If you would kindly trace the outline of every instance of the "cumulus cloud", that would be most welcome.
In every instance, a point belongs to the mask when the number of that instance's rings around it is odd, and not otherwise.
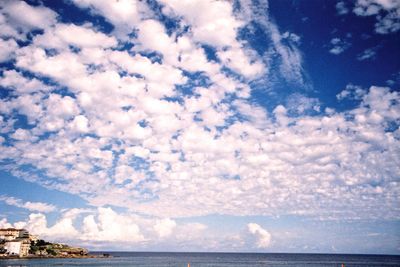
[[[83,9],[87,9],[94,14],[98,14],[104,17],[108,21],[114,25],[116,35],[122,38],[126,38],[126,35],[130,34],[134,29],[135,25],[143,18],[145,18],[151,15],[149,8],[142,1],[118,0],[106,1],[86,0],[82,1],[78,0],[71,1],[78,7]]]
[[[288,110],[294,113],[295,114],[303,114],[310,111],[319,112],[320,110],[321,103],[320,102],[317,98],[314,98],[308,97],[298,93],[294,93],[288,97],[286,107],[287,105]]]
[[[34,41],[35,44],[41,47],[50,48],[66,49],[69,46],[74,46],[78,48],[85,48],[102,47],[106,48],[116,46],[117,42],[114,37],[110,37],[103,33],[94,30],[90,28],[90,25],[83,26],[79,26],[72,24],[63,24],[59,23],[54,27],[48,30],[42,35],[37,36]]]
[[[361,100],[363,96],[368,92],[360,86],[355,85],[351,84],[348,84],[344,90],[343,90],[338,94],[336,96],[338,100],[348,99],[355,100]]]
[[[132,241],[141,242],[146,239],[134,217],[104,208],[110,205],[126,208],[131,212],[155,216],[160,220],[147,230],[166,238],[179,230],[173,223],[176,218],[212,214],[257,215],[300,215],[323,219],[396,218],[395,193],[399,186],[395,178],[399,172],[398,130],[399,94],[384,86],[367,89],[348,88],[338,95],[338,99],[353,97],[354,108],[338,112],[332,109],[325,114],[321,113],[318,99],[301,95],[292,95],[288,102],[271,107],[271,112],[250,100],[251,92],[247,82],[270,70],[269,61],[277,59],[279,72],[289,80],[304,84],[301,54],[297,46],[301,38],[294,33],[282,32],[263,12],[268,12],[268,3],[261,0],[261,6],[242,0],[240,10],[253,16],[244,17],[227,1],[194,2],[193,6],[181,1],[162,1],[162,14],[187,26],[185,30],[168,28],[155,16],[150,16],[145,1],[134,2],[76,1],[78,7],[101,16],[115,26],[115,31],[108,34],[88,23],[79,25],[53,22],[42,23],[43,32],[36,33],[24,47],[15,47],[11,57],[15,57],[15,70],[3,71],[0,84],[12,93],[0,100],[2,144],[0,158],[3,167],[16,176],[46,187],[77,195],[100,209],[84,218],[84,229],[74,229],[88,240],[97,236],[99,242],[113,236],[122,241],[125,235],[109,225],[113,222],[120,227],[129,227],[124,222],[130,222],[129,234]],[[253,22],[260,24],[271,40],[271,49],[261,56],[237,36],[239,28]],[[61,223],[74,234],[71,214]],[[31,221],[45,226],[43,216],[35,215]],[[134,46],[119,46],[128,39]],[[154,33],[159,37],[154,43]]]
[[[104,242],[105,246],[116,242],[121,243],[127,243],[132,244],[145,241],[139,227],[136,223],[137,219],[135,216],[129,216],[117,213],[109,208],[98,208],[97,210],[79,209],[75,209],[64,210],[61,215],[54,224],[49,225],[47,217],[42,213],[31,213],[27,220],[14,223],[13,227],[24,228],[32,233],[39,236],[47,240],[62,242],[70,241],[74,243],[79,242],[86,242],[90,241],[90,245],[95,246],[99,242]],[[12,226],[4,218],[0,224]],[[82,220],[81,227],[76,226],[78,220]]]
[[[225,237],[220,236],[214,232],[208,231],[207,226],[203,224],[195,222],[187,223],[179,223],[169,218],[150,218],[122,212],[117,212],[110,208],[102,208],[93,209],[77,209],[77,208],[62,210],[59,217],[53,223],[49,223],[49,218],[41,212],[37,213],[32,213],[24,220],[13,223],[9,223],[6,218],[0,219],[0,228],[16,227],[17,228],[24,228],[43,239],[58,242],[67,242],[70,244],[83,244],[90,248],[119,248],[130,249],[134,246],[142,245],[145,246],[156,245],[165,241],[170,249],[183,249],[189,245],[193,247],[203,248],[212,248],[211,244],[206,244],[214,241],[214,245],[218,245]]]
[[[348,13],[349,13],[349,11],[348,7],[347,7],[345,2],[341,1],[339,1],[338,3],[337,1],[335,8],[336,6],[337,13],[340,15],[344,15]]]
[[[207,44],[219,47],[230,46],[234,47],[237,46],[237,42],[236,37],[238,28],[244,23],[232,16],[233,8],[229,2],[223,1],[197,0],[190,2],[174,0],[170,1],[161,0],[160,2],[164,4],[163,12],[169,15],[181,16],[187,24],[192,26],[192,32],[194,40]],[[220,34],[222,32],[225,34]]]
[[[256,237],[256,246],[259,248],[266,248],[270,246],[271,240],[271,234],[266,230],[259,225],[255,223],[249,223],[248,225],[247,223],[248,232]]]
[[[353,11],[356,15],[361,16],[375,16],[377,22],[375,24],[375,32],[381,34],[387,34],[397,32],[400,28],[400,3],[395,0],[358,0],[354,6]]]
[[[168,219],[159,220],[154,226],[154,230],[156,231],[160,238],[162,238],[167,237],[171,235],[173,231],[176,226],[176,222],[172,220],[167,218]]]
[[[0,86],[10,90],[15,91],[15,95],[27,93],[31,93],[43,91],[48,91],[52,89],[52,87],[45,84],[41,81],[35,78],[28,78],[24,77],[21,73],[14,70],[3,71],[3,75],[0,79]]]
[[[41,202],[32,202],[28,201],[24,202],[23,200],[16,198],[3,195],[1,196],[0,197],[0,201],[2,201],[8,205],[9,205],[25,209],[32,211],[43,212],[52,212],[56,210],[56,207],[53,205]]]
[[[11,60],[15,55],[15,51],[18,47],[18,45],[13,39],[5,40],[4,39],[0,39],[0,62],[5,62]]]
[[[331,39],[330,43],[332,47],[331,48],[329,51],[331,54],[338,55],[342,53],[350,47],[351,45],[348,41],[344,40],[341,39],[336,37],[336,38]]]
[[[35,29],[45,29],[53,25],[57,22],[57,13],[50,9],[42,6],[32,6],[23,1],[19,0],[15,1],[5,0],[7,1],[2,1],[0,5],[1,9],[1,13],[3,17],[5,31],[1,34],[9,37],[13,37],[17,39],[25,39],[28,32]],[[22,17],[21,14],[25,14]]]
[[[112,242],[129,242],[134,243],[143,241],[144,239],[143,235],[140,233],[140,229],[135,222],[134,218],[127,216],[118,214],[110,208],[98,208],[97,221],[93,215],[89,215],[83,218],[83,233],[81,238],[85,240],[95,241]]]

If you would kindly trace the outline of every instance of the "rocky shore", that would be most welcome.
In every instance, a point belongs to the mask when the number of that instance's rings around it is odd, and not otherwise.
[[[20,259],[48,259],[67,258],[74,258],[78,259],[93,258],[109,258],[113,257],[109,255],[100,254],[102,255],[94,254],[96,255],[90,254],[86,254],[88,255],[55,255],[57,256],[49,255],[45,256],[31,255],[23,257],[19,257],[18,255],[13,255],[1,256],[0,254],[0,260]]]
[[[40,258],[38,259],[47,258],[92,258],[107,257],[110,255],[93,255],[89,254],[88,250],[84,248],[70,246],[65,244],[48,242],[30,234],[26,229],[5,228],[0,230],[0,259],[17,259],[22,258],[33,259]]]

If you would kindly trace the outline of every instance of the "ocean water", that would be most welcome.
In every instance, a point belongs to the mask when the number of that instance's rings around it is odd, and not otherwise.
[[[188,263],[193,267],[239,267],[250,266],[254,267],[261,266],[277,266],[281,267],[290,266],[305,266],[309,267],[334,266],[339,266],[354,267],[358,266],[362,267],[395,266],[400,266],[400,256],[380,255],[355,255],[333,254],[308,254],[246,253],[173,253],[165,252],[161,253],[157,252],[106,252],[113,256],[112,258],[71,259],[30,259],[0,260],[0,266],[91,266],[95,267],[106,266],[128,266],[161,267],[187,267]]]

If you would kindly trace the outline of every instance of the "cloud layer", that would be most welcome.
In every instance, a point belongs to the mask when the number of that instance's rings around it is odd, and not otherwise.
[[[353,101],[353,108],[341,112],[330,108],[321,109],[320,100],[299,94],[290,96],[286,104],[273,106],[271,112],[252,101],[250,82],[269,78],[274,66],[287,81],[305,84],[301,54],[296,45],[301,37],[288,32],[282,34],[274,23],[260,13],[260,8],[249,1],[241,1],[237,8],[228,1],[159,1],[155,8],[140,1],[71,1],[74,6],[104,19],[114,27],[108,32],[89,20],[81,24],[62,22],[54,11],[43,6],[32,6],[20,1],[2,1],[2,27],[0,60],[14,67],[2,72],[0,84],[7,92],[0,102],[0,152],[1,167],[18,177],[44,186],[80,196],[97,209],[82,218],[82,229],[75,229],[73,221],[87,211],[69,211],[54,225],[48,228],[45,214],[32,214],[25,226],[41,234],[56,237],[61,230],[81,240],[110,241],[148,242],[138,223],[143,217],[117,213],[106,206],[111,205],[127,209],[131,213],[157,217],[146,229],[162,239],[168,239],[174,231],[178,237],[187,233],[172,218],[217,214],[282,216],[297,215],[326,220],[349,219],[393,219],[399,216],[398,200],[400,169],[400,134],[399,129],[400,95],[389,88],[373,86],[366,88],[349,86],[337,97],[342,101]],[[240,38],[239,31],[256,24],[266,31],[272,46],[260,55],[246,40]],[[251,223],[248,227],[249,234],[255,235],[257,247],[264,248],[270,244],[270,233],[259,225]],[[4,197],[7,204],[43,212],[50,211],[55,208]],[[340,40],[333,39],[331,53],[338,54],[344,50]],[[204,225],[194,224],[190,226],[200,233]],[[242,14],[253,14],[254,20],[245,19]],[[261,1],[264,11],[268,11],[268,3]],[[357,14],[366,15],[365,10],[354,9]],[[18,16],[20,11],[31,16]],[[386,31],[396,31],[392,26]],[[361,9],[364,2],[358,0]]]

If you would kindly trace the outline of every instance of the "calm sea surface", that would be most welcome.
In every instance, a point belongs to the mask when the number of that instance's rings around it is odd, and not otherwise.
[[[253,266],[251,267],[262,266],[313,266],[317,267],[324,266],[341,266],[342,262],[346,267],[364,266],[400,266],[400,256],[372,255],[346,255],[340,254],[336,255],[328,254],[274,254],[240,253],[184,253],[132,252],[109,252],[114,258],[75,259],[41,259],[19,260],[0,260],[0,266],[96,266],[126,266],[185,267],[189,262],[191,267],[223,267],[227,266],[234,267]]]

